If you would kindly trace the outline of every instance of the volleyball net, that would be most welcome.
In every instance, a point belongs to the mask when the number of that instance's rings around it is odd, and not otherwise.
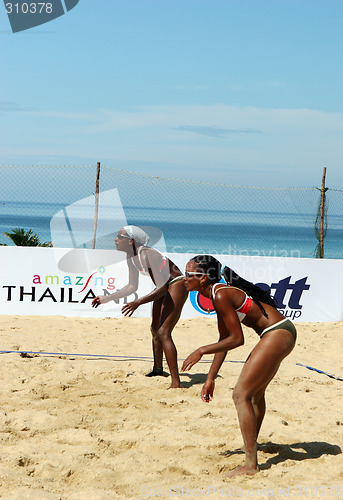
[[[318,212],[322,191],[320,186],[297,188],[288,187],[270,188],[234,185],[153,176],[117,169],[101,164],[99,182],[100,199],[99,224],[106,220],[101,234],[97,234],[95,248],[112,249],[114,245],[114,234],[120,224],[124,223],[147,227],[162,235],[167,252],[278,256],[311,258],[317,256],[320,223]],[[54,246],[91,247],[92,234],[94,230],[94,212],[97,166],[11,166],[1,167],[0,213],[2,233],[21,227],[38,233],[51,230],[51,220],[59,213],[66,214],[74,205],[74,232],[80,230],[80,236],[68,241],[58,237],[55,242],[52,234],[44,233],[43,241],[50,237]],[[325,209],[323,213],[324,258],[343,258],[343,190],[327,187],[325,193]],[[2,237],[0,243],[12,244]]]

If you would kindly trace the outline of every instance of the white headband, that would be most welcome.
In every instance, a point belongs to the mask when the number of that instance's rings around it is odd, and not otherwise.
[[[147,245],[150,239],[148,234],[142,229],[137,226],[131,225],[127,226],[124,226],[123,228],[131,239],[133,239],[137,245],[138,246]]]

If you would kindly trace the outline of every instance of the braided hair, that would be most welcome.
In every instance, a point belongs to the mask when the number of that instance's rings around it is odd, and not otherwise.
[[[262,304],[263,303],[267,304],[277,309],[277,305],[274,299],[269,292],[240,277],[237,273],[230,268],[226,266],[222,269],[222,265],[217,259],[210,255],[198,255],[190,260],[197,263],[199,269],[204,271],[209,281],[213,284],[219,282],[222,276],[227,284],[240,289],[246,293],[251,297],[261,310],[264,316],[268,317],[268,316]]]

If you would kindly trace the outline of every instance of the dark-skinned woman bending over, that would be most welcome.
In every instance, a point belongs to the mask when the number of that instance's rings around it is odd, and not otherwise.
[[[201,255],[193,258],[187,263],[185,275],[185,285],[188,291],[197,291],[212,301],[217,314],[219,342],[200,347],[188,356],[182,367],[182,371],[188,370],[206,354],[215,354],[205,383],[201,393],[202,400],[208,402],[212,399],[215,385],[215,378],[225,358],[228,351],[245,344],[241,323],[253,329],[260,336],[260,340],[250,354],[244,365],[233,392],[233,398],[236,408],[244,444],[245,464],[231,471],[227,475],[231,477],[244,474],[253,475],[259,471],[257,456],[257,439],[265,413],[265,392],[268,385],[275,375],[281,362],[293,349],[296,339],[296,330],[292,322],[284,317],[276,308],[274,300],[268,292],[243,279],[226,266],[221,274],[221,263],[210,255]],[[226,284],[219,283],[222,274]]]
[[[138,288],[139,274],[149,276],[156,287],[148,294],[123,306],[122,311],[125,316],[131,316],[136,309],[141,305],[149,302],[153,302],[151,327],[154,362],[153,370],[146,376],[163,376],[163,352],[164,352],[171,376],[171,388],[177,388],[181,387],[177,363],[177,352],[171,334],[181,314],[182,309],[188,295],[181,271],[174,263],[155,249],[146,246],[149,240],[148,234],[137,226],[130,225],[120,229],[115,240],[117,250],[125,252],[127,256],[127,262],[129,273],[129,283],[118,291],[106,296],[97,296],[92,302],[93,308],[113,300],[117,300],[133,294]]]

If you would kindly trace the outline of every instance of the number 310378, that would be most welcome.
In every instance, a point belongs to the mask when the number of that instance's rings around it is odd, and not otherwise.
[[[34,14],[38,13],[39,14],[44,13],[51,14],[53,6],[52,3],[41,2],[21,3],[23,4],[9,2],[5,4],[6,8],[6,12],[9,14]]]

